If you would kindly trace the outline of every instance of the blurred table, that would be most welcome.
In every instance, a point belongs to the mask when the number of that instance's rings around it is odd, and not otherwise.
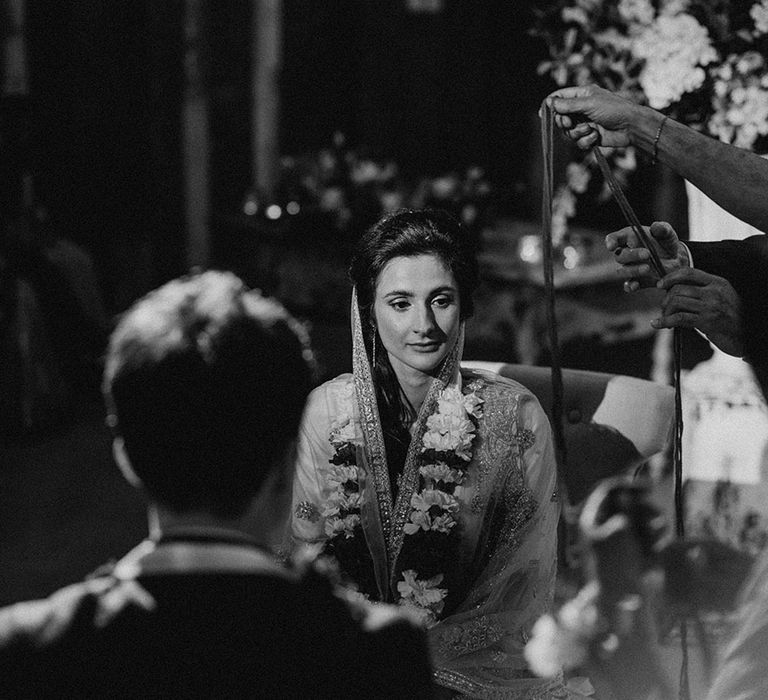
[[[653,336],[650,321],[658,315],[661,292],[650,290],[630,295],[623,292],[615,261],[604,245],[604,233],[584,228],[572,227],[564,244],[555,251],[554,285],[556,296],[556,316],[560,346],[581,341],[610,345]],[[547,346],[543,264],[541,257],[541,231],[538,223],[506,220],[483,233],[479,258],[481,281],[497,293],[506,289],[509,293],[509,309],[515,329],[515,349],[518,361],[525,364],[537,364]]]

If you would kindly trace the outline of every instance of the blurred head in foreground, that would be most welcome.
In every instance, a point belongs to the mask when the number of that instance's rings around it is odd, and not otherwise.
[[[131,481],[142,488],[153,507],[170,517],[194,515],[229,521],[243,520],[266,491],[287,490],[286,457],[293,444],[306,397],[311,386],[311,354],[302,327],[277,303],[248,288],[232,273],[209,271],[169,282],[137,302],[122,318],[111,337],[106,360],[103,387],[109,422],[114,431],[116,460]]]

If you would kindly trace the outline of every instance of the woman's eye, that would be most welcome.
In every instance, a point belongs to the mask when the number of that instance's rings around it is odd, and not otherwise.
[[[449,297],[438,297],[433,300],[433,304],[439,308],[445,308],[449,306],[453,303],[453,299]]]
[[[404,300],[396,300],[390,303],[391,307],[399,311],[403,311],[407,309],[410,305],[408,301]]]

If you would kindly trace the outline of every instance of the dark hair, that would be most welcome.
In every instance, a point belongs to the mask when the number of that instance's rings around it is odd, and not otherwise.
[[[303,407],[312,382],[306,334],[278,303],[249,290],[234,274],[221,272],[206,272],[167,283],[137,302],[124,316],[111,336],[102,387],[108,407],[116,420],[115,432],[123,438],[130,463],[151,497],[178,512],[200,510],[222,516],[236,516],[242,514],[272,468],[286,468],[280,461],[296,436]]]
[[[457,281],[462,321],[473,314],[472,296],[478,280],[478,268],[474,242],[462,225],[446,211],[435,209],[403,210],[384,216],[365,233],[359,242],[350,267],[350,277],[356,288],[366,349],[371,357],[372,344],[376,333],[372,317],[377,279],[387,263],[395,257],[410,257],[427,254],[437,256],[453,274]],[[402,392],[386,353],[381,352],[376,355],[375,377],[380,410],[390,418],[406,425],[414,419],[413,410]]]

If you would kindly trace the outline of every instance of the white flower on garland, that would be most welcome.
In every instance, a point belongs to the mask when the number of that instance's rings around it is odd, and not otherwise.
[[[430,488],[414,494],[411,498],[411,510],[408,521],[404,526],[404,533],[411,536],[420,530],[430,531],[447,532],[457,524],[453,515],[459,508],[459,502],[454,496],[439,489]]]
[[[431,415],[427,420],[427,426],[429,430],[424,434],[423,441],[424,448],[444,452],[453,451],[460,457],[466,461],[471,459],[470,447],[474,436],[474,425],[469,419],[452,415],[438,414]]]
[[[451,468],[443,462],[438,463],[421,466],[418,471],[425,479],[434,483],[440,482],[447,483],[460,483],[465,476],[455,469]]]
[[[359,477],[359,468],[354,465],[332,465],[323,469],[327,483],[334,489],[337,490],[348,482],[358,483]]]
[[[430,626],[435,623],[444,606],[444,599],[448,593],[447,589],[437,587],[443,581],[443,575],[439,574],[427,580],[418,580],[416,571],[409,569],[402,572],[402,581],[397,582],[397,590],[401,597],[398,602],[402,605],[418,609],[427,613],[424,617],[425,626]]]
[[[326,520],[325,525],[325,532],[328,537],[333,537],[343,533],[345,538],[350,538],[354,536],[354,530],[361,523],[359,514],[350,514],[343,518],[337,517],[331,517]]]
[[[331,444],[336,447],[348,442],[354,444],[360,442],[362,437],[357,422],[348,416],[339,416],[334,422],[331,427],[329,436]]]
[[[361,500],[360,493],[355,491],[349,492],[343,489],[338,489],[330,494],[325,506],[322,511],[323,517],[331,517],[338,514],[340,510],[350,510],[360,508],[361,504]]]
[[[636,57],[646,60],[639,79],[650,106],[656,109],[663,109],[680,100],[683,94],[697,90],[704,82],[706,75],[702,67],[719,59],[717,52],[712,45],[708,31],[690,14],[679,14],[674,16],[666,15],[659,16],[652,24],[641,30],[635,40],[633,51]]]

